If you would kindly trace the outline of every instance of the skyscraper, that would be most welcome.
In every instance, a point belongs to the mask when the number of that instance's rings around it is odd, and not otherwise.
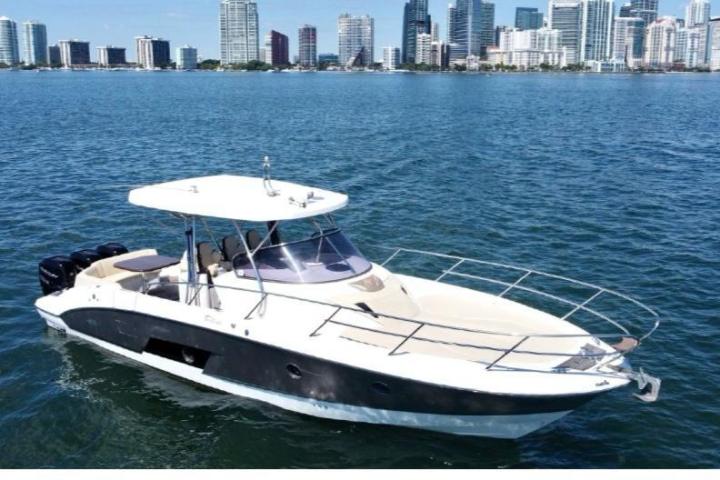
[[[189,45],[185,45],[176,49],[176,69],[181,70],[193,70],[197,68],[198,64],[198,56],[197,49]]]
[[[431,52],[432,54],[432,35],[429,33],[418,33],[416,43],[416,48],[415,59],[414,63],[419,64],[431,65],[432,63]]]
[[[710,18],[708,25],[708,44],[709,46],[708,51],[709,65],[711,70],[716,71],[720,70],[720,17]]]
[[[383,48],[383,68],[387,70],[394,70],[400,65],[401,61],[401,53],[400,48],[389,46]]]
[[[8,65],[15,65],[20,63],[17,30],[17,24],[8,17],[0,17],[0,63]]]
[[[614,12],[614,4],[613,0],[582,0],[582,21],[579,62],[592,61],[601,61],[610,59],[612,51],[612,35]]]
[[[37,21],[27,21],[23,23],[24,31],[24,60],[27,65],[44,65],[48,63],[47,54],[47,31],[45,25]]]
[[[566,64],[575,64],[580,62],[580,48],[582,25],[582,17],[583,9],[580,0],[550,0],[548,12],[548,26],[561,32],[560,48],[564,50],[565,60]]]
[[[651,68],[662,69],[669,68],[673,63],[675,56],[675,50],[677,26],[675,18],[671,17],[661,17],[647,27],[646,32],[645,65]]]
[[[543,13],[539,12],[537,8],[523,7],[516,7],[515,24],[515,28],[521,29],[523,30],[538,29],[543,27],[543,20],[544,18]]]
[[[48,64],[53,67],[60,66],[62,62],[60,48],[58,45],[52,45],[48,47]]]
[[[419,34],[431,33],[431,19],[428,13],[428,0],[410,0],[405,3],[403,19],[402,56],[402,63],[416,63],[416,43]]]
[[[76,66],[86,65],[90,64],[90,45],[88,41],[72,40],[60,40],[59,44],[62,67],[69,68]]]
[[[644,53],[645,22],[639,17],[616,17],[615,22],[613,41],[613,59],[620,61],[624,61],[629,68],[636,68],[642,62]]]
[[[631,0],[631,10],[632,16],[642,18],[649,27],[658,17],[658,0]]]
[[[620,7],[618,16],[624,18],[628,18],[633,17],[632,7],[632,3],[625,3]]]
[[[487,49],[495,44],[494,40],[495,20],[495,4],[484,0],[481,7],[481,19],[480,56],[483,58],[487,58]]]
[[[711,6],[709,0],[690,0],[686,8],[686,15],[685,20],[687,28],[693,28],[698,26],[705,25],[709,22],[710,18]]]
[[[316,27],[309,25],[305,25],[299,29],[299,41],[298,45],[299,49],[299,63],[301,67],[306,68],[318,67],[317,54],[317,31]]]
[[[220,41],[221,63],[225,65],[240,63],[246,63],[259,59],[259,25],[257,5],[254,1],[244,0],[222,0],[220,6]]]
[[[339,62],[341,66],[347,67],[360,66],[370,66],[374,61],[374,19],[368,15],[360,16],[352,16],[346,13],[339,16],[338,25]]]
[[[162,39],[149,36],[135,37],[136,43],[136,47],[137,63],[139,67],[149,70],[166,67],[171,63],[170,52],[170,42]]]
[[[272,30],[266,34],[265,39],[266,62],[274,66],[285,66],[289,65],[289,40],[288,36],[274,30]]]
[[[488,46],[494,44],[494,4],[480,0],[456,0],[455,5],[449,8],[448,15],[453,17],[448,19],[448,37],[451,53],[451,60],[461,60],[470,55],[480,57],[486,55]]]
[[[126,49],[122,47],[106,46],[97,47],[98,56],[97,59],[98,66],[105,67],[109,67],[115,65],[123,65],[127,63],[126,54]]]

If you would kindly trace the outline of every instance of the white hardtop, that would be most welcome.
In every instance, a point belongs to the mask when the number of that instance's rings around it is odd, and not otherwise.
[[[134,205],[187,215],[259,222],[301,219],[329,213],[344,207],[348,202],[347,195],[282,181],[272,180],[271,187],[262,178],[228,175],[213,176],[192,178],[147,186],[130,191],[129,202]]]

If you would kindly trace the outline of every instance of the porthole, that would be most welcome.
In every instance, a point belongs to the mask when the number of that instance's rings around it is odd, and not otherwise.
[[[302,373],[300,369],[297,365],[291,364],[287,364],[286,368],[291,378],[295,379],[299,379],[302,377]]]
[[[384,395],[389,395],[391,392],[389,387],[387,384],[380,382],[374,382],[371,386],[372,390],[376,392],[377,393]]]

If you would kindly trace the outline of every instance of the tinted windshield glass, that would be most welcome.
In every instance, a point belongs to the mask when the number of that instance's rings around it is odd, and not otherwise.
[[[303,241],[262,248],[254,256],[255,263],[263,280],[276,281],[290,283],[318,283],[336,281],[352,277],[363,273],[370,269],[371,265],[339,230],[333,230]],[[233,266],[238,274],[246,277],[255,278],[255,273],[249,259],[244,255],[240,255],[233,261]]]

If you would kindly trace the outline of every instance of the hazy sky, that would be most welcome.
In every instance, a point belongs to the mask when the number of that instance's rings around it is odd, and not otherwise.
[[[90,41],[94,59],[96,46],[109,44],[128,47],[128,60],[134,60],[133,38],[138,35],[150,34],[170,40],[173,53],[176,47],[187,44],[197,47],[202,58],[219,58],[218,10],[220,0],[0,0],[0,16],[7,16],[19,22],[29,19],[37,19],[47,24],[49,41],[54,44],[58,39],[77,38]],[[290,36],[291,56],[297,52],[297,28],[306,22],[318,26],[319,53],[337,51],[336,23],[338,14],[345,12],[353,14],[371,14],[376,20],[376,57],[380,57],[382,46],[399,46],[404,0],[257,0],[259,11],[261,36],[271,28]],[[514,24],[514,9],[518,6],[538,7],[542,11],[547,10],[547,0],[496,0],[496,25]],[[445,38],[447,0],[430,0],[431,16],[440,24],[441,38]],[[660,13],[682,17],[688,0],[660,0]],[[720,0],[712,0],[716,9]],[[624,0],[616,0],[617,6]]]

